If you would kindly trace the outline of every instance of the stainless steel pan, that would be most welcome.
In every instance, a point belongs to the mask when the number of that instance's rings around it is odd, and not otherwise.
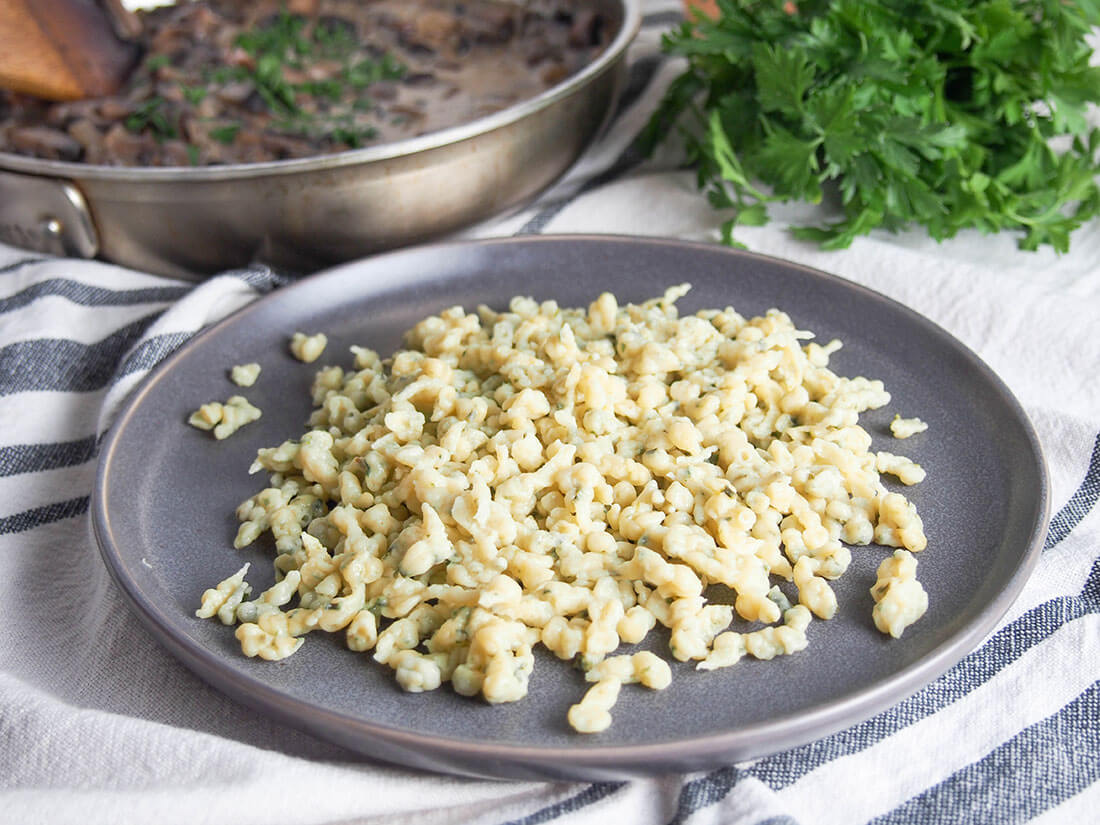
[[[614,104],[623,79],[625,53],[640,24],[639,0],[590,0],[610,21],[614,33],[608,48],[588,67],[538,96],[481,119],[424,136],[336,154],[296,160],[194,168],[123,168],[41,160],[0,152],[0,240],[51,254],[101,258],[154,273],[193,278],[256,260],[302,272],[445,234],[528,201],[565,171],[598,132]]]

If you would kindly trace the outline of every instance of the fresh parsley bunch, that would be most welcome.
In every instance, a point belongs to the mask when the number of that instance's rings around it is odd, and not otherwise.
[[[822,227],[800,227],[794,233],[833,249],[848,247],[855,237],[878,227],[895,231],[917,222],[939,241],[971,226],[987,232],[1022,230],[1019,246],[1032,251],[1044,243],[1066,252],[1073,229],[1100,213],[1100,192],[1096,180],[1100,131],[1086,123],[1086,105],[1100,101],[1100,68],[1088,66],[1092,50],[1084,38],[1100,20],[1099,0],[739,0],[718,0],[719,17],[690,20],[664,37],[664,51],[689,58],[689,69],[672,84],[642,138],[651,149],[684,115],[686,151],[713,206],[738,210],[722,229],[728,244],[735,226],[766,223],[768,201],[803,200],[818,202],[829,191],[843,206],[844,219]]]

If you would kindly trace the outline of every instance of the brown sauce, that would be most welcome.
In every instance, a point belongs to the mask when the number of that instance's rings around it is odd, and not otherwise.
[[[610,32],[604,19],[575,0],[529,0],[523,3],[494,0],[197,0],[143,12],[145,55],[124,88],[115,96],[57,104],[0,90],[0,151],[48,159],[121,166],[196,166],[273,161],[331,153],[421,135],[477,119],[541,93],[589,64],[606,45]]]

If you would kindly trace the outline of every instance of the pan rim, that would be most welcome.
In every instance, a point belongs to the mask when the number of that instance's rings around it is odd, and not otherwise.
[[[489,115],[422,135],[346,151],[286,160],[199,167],[180,166],[126,167],[47,160],[0,151],[0,171],[79,180],[143,183],[170,181],[176,184],[220,182],[270,176],[295,175],[401,159],[445,148],[495,131],[532,116],[577,93],[614,67],[625,54],[641,26],[641,0],[613,0],[621,14],[621,23],[615,36],[604,51],[578,72],[539,94]]]

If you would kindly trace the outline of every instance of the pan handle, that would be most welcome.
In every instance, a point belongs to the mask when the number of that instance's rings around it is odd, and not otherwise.
[[[90,258],[95,256],[99,249],[99,237],[85,198],[74,183],[62,179],[0,171],[0,241],[51,255]]]

